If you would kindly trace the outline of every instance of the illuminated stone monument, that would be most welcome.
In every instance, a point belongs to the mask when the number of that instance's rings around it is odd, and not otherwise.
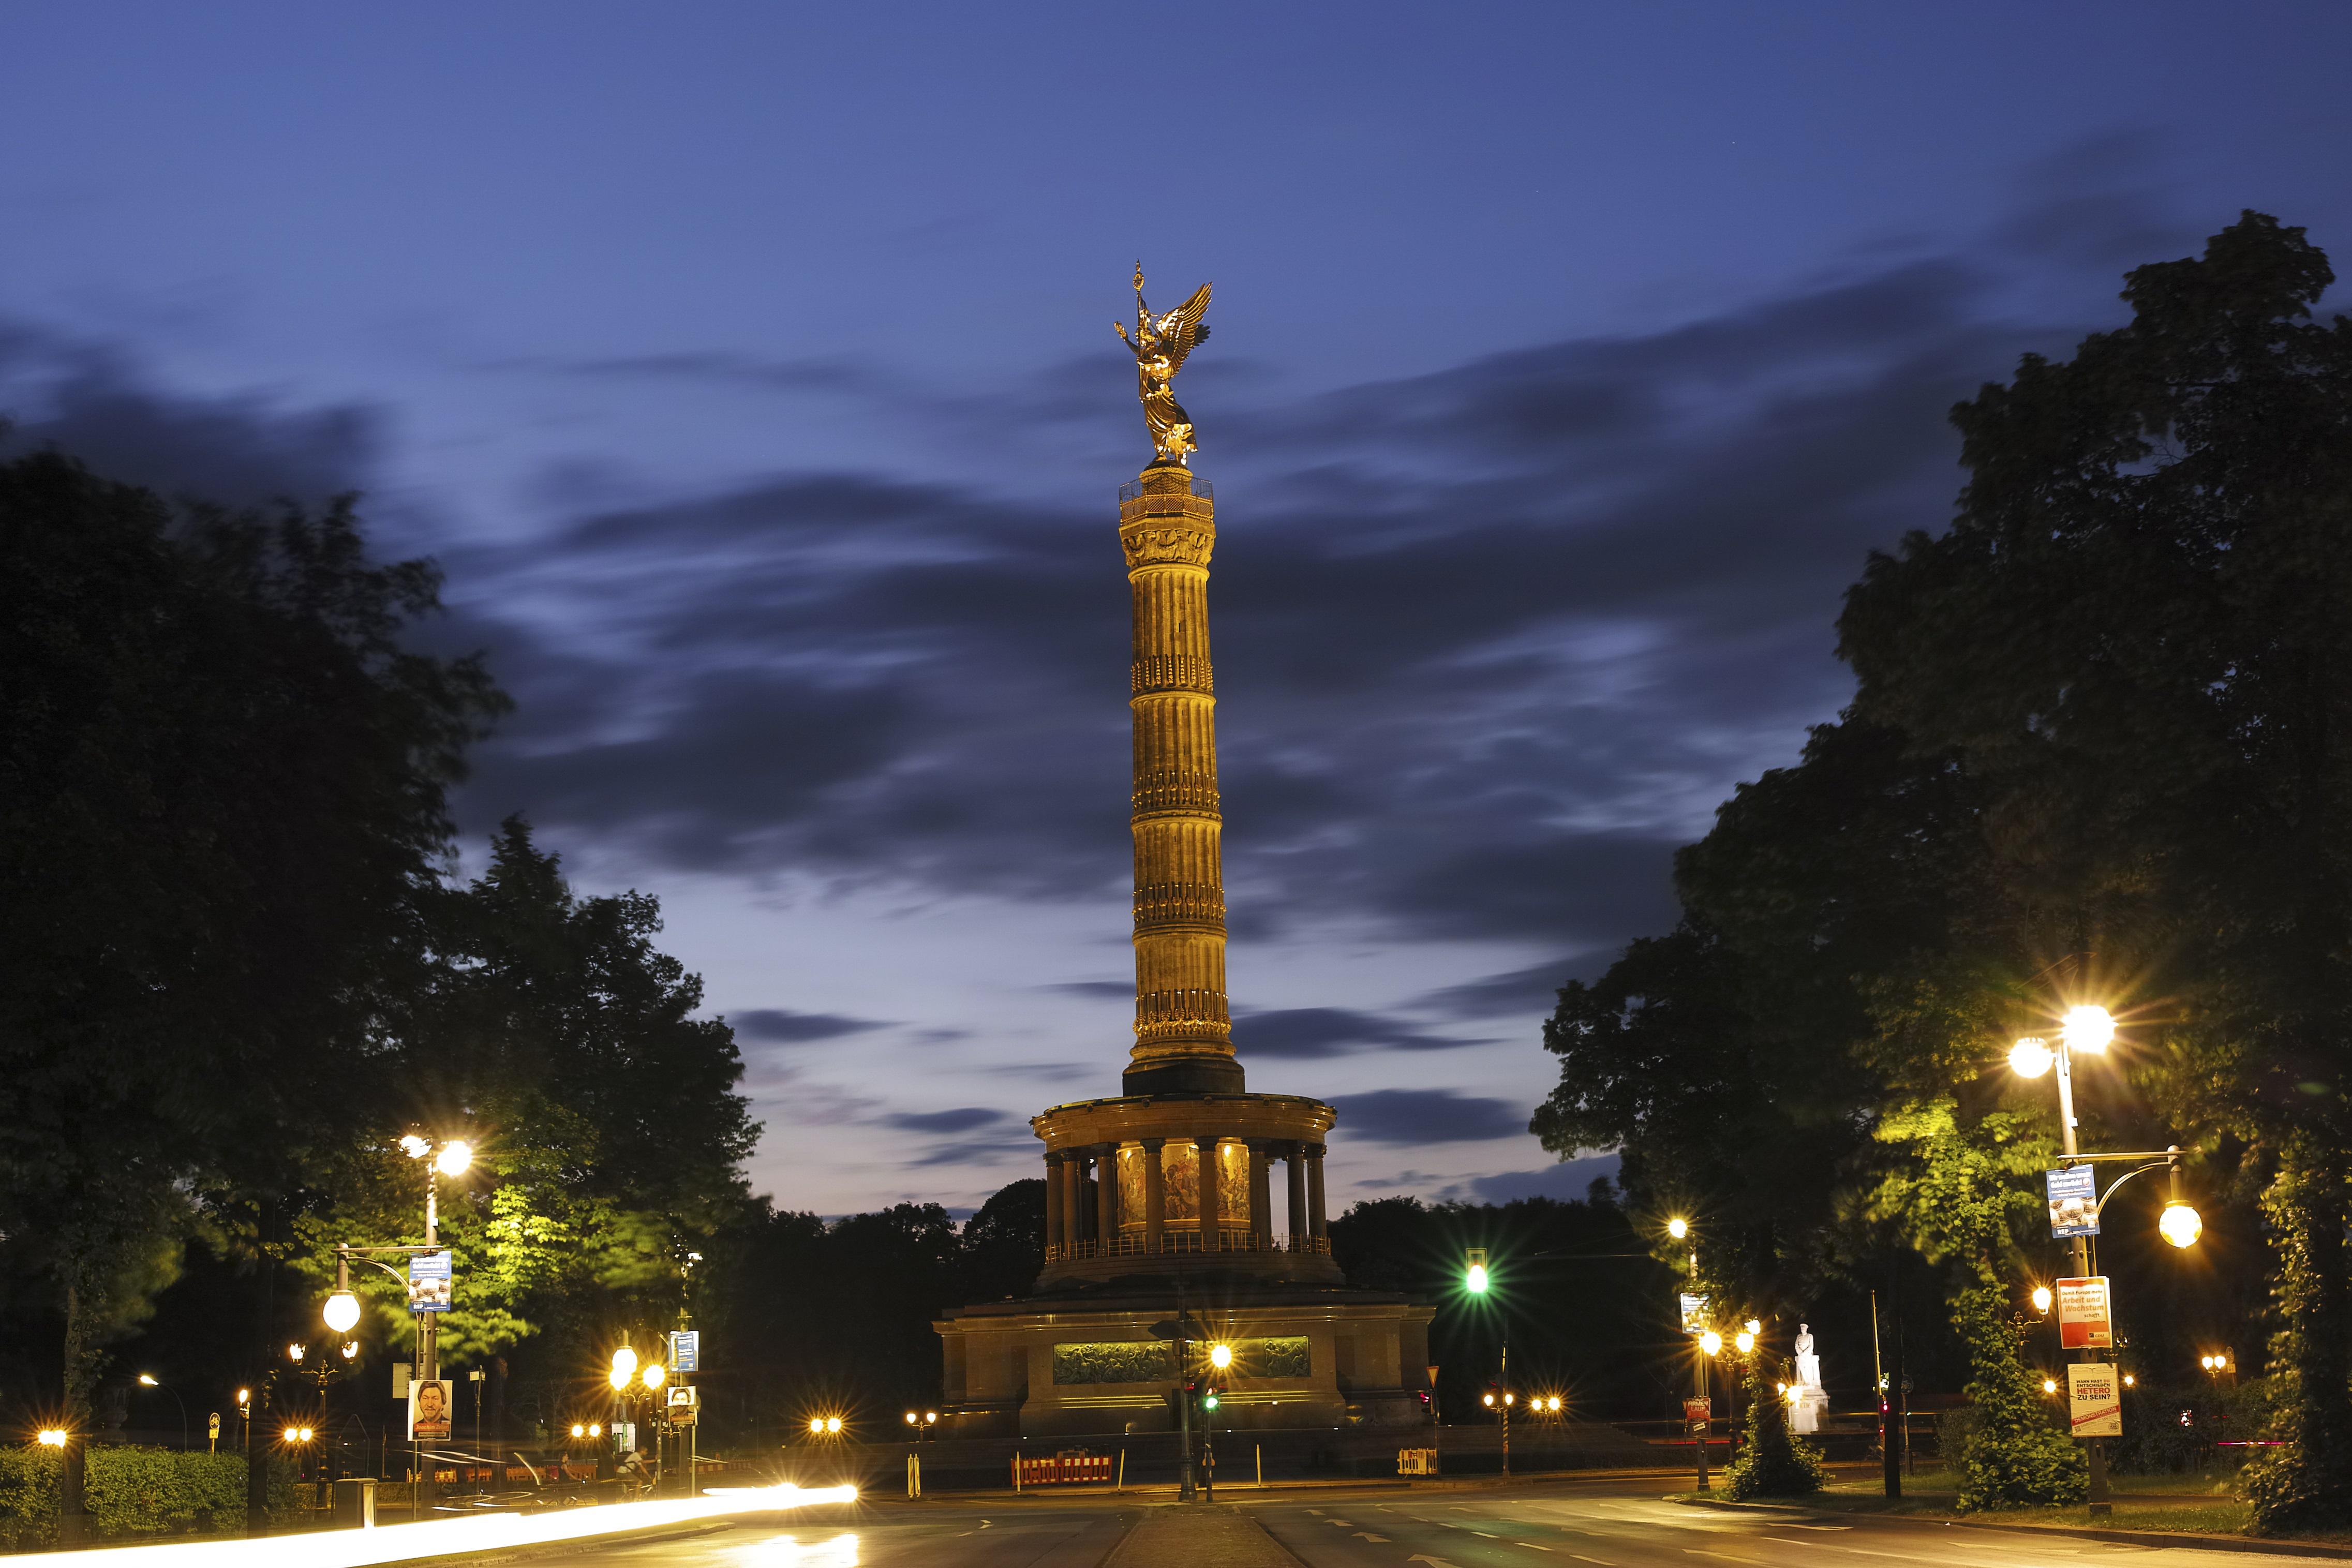
[[[1182,1310],[1236,1352],[1220,1409],[1221,1424],[1247,1428],[1410,1426],[1426,1421],[1428,1308],[1402,1296],[1349,1289],[1331,1258],[1322,1161],[1335,1111],[1309,1097],[1248,1093],[1234,1046],[1225,986],[1225,917],[1207,587],[1216,534],[1213,491],[1187,467],[1195,434],[1171,385],[1192,349],[1208,336],[1206,285],[1178,309],[1154,318],[1144,306],[1139,267],[1134,334],[1118,325],[1138,360],[1139,392],[1158,455],[1119,495],[1119,537],[1131,591],[1135,1035],[1119,1096],[1055,1105],[1031,1122],[1045,1147],[1047,1227],[1043,1270],[1030,1298],[962,1307],[941,1319],[948,1417],[963,1435],[1043,1436],[1159,1430],[1173,1424],[1166,1396],[1179,1378],[1172,1344],[1150,1333]]]

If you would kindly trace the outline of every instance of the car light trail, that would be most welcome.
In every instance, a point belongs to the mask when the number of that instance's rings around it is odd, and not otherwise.
[[[364,1530],[331,1530],[256,1539],[227,1539],[27,1554],[9,1559],[11,1564],[86,1568],[373,1568],[442,1556],[584,1540],[741,1514],[758,1514],[853,1501],[858,1494],[855,1486],[807,1489],[788,1485],[709,1491],[698,1498],[588,1506],[538,1513],[486,1513]]]

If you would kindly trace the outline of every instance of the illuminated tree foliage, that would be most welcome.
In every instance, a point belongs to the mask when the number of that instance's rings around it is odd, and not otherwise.
[[[1706,1269],[1757,1301],[1801,1290],[1893,1241],[1949,1258],[1987,1424],[2035,1451],[2032,1391],[2000,1364],[2010,1276],[1996,1246],[1939,1235],[1897,1189],[1976,1172],[2027,1190],[2026,1132],[2051,1126],[2048,1096],[1986,1077],[2010,1036],[2042,1022],[2069,992],[2110,1002],[2126,1028],[2109,1066],[2122,1091],[2084,1104],[2085,1134],[2105,1147],[2195,1145],[2208,1191],[2262,1186],[2279,1256],[2280,1435],[2292,1438],[2249,1482],[2260,1528],[2289,1531],[2352,1520],[2352,1300],[2343,1245],[2352,1192],[2352,324],[2311,317],[2333,274],[2299,231],[2251,213],[2193,257],[2130,273],[2128,325],[2088,338],[2067,363],[2035,357],[1954,412],[1970,477],[1951,528],[1871,559],[1842,617],[1840,651],[1859,678],[1850,711],[1813,734],[1801,763],[1744,788],[1677,864],[1683,929],[1635,947],[1599,982],[1568,988],[1545,1036],[1562,1077],[1535,1127],[1559,1151],[1620,1145],[1636,1197],[1712,1207]],[[2050,1491],[2048,1468],[2028,1456],[2020,1473],[1972,1480],[1985,1500]]]

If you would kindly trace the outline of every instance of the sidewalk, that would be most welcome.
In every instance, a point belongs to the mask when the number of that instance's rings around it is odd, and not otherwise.
[[[1183,1564],[1187,1568],[1303,1568],[1297,1558],[1278,1545],[1253,1518],[1224,1504],[1156,1506],[1144,1514],[1105,1561],[1104,1568],[1160,1568],[1167,1564]]]
[[[2005,1517],[1999,1511],[1963,1516],[1934,1512],[1899,1512],[1876,1509],[1823,1508],[1793,1501],[1734,1502],[1685,1493],[1669,1495],[1667,1500],[1686,1506],[1728,1511],[1803,1514],[1821,1519],[1865,1517],[1875,1522],[1905,1523],[1929,1528],[1966,1528],[2062,1536],[2141,1546],[2343,1560],[2352,1560],[2352,1544],[2293,1538],[2259,1538],[2229,1533],[2157,1531],[2054,1523]]]

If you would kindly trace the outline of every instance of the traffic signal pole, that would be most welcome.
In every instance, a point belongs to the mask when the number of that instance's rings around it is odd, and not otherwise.
[[[1195,1484],[1190,1416],[1193,1395],[1193,1383],[1190,1374],[1190,1341],[1180,1334],[1176,1341],[1180,1385],[1179,1409],[1181,1459],[1179,1500],[1189,1501],[1195,1500]],[[1180,1308],[1180,1322],[1183,1316]]]

